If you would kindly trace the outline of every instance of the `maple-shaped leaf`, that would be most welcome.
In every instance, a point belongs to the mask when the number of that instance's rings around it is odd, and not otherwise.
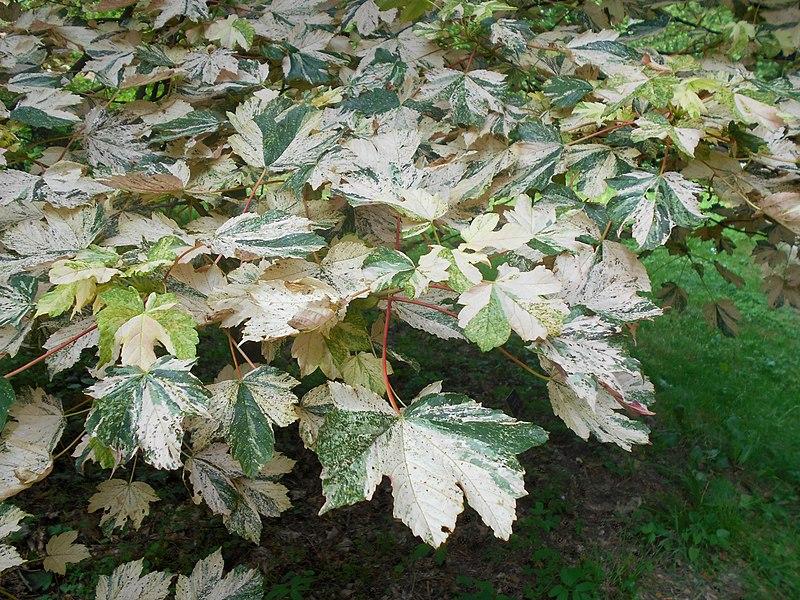
[[[46,545],[43,566],[45,570],[62,575],[66,575],[66,568],[67,564],[74,564],[91,557],[87,547],[82,544],[75,544],[78,535],[78,531],[68,531],[51,537]]]
[[[189,576],[179,575],[176,584],[176,600],[261,600],[263,596],[263,578],[257,569],[248,569],[241,565],[236,567],[223,577],[224,563],[219,547],[215,552],[197,562]]]
[[[156,361],[155,346],[158,342],[172,355],[180,359],[193,358],[196,354],[196,347],[199,340],[193,317],[179,307],[177,297],[172,294],[150,294],[144,303],[136,288],[115,286],[99,294],[105,306],[96,315],[99,333],[99,353],[101,365],[113,362],[121,355],[121,363],[147,369]]]
[[[624,408],[642,414],[651,414],[647,408],[654,400],[653,387],[641,373],[639,362],[627,355],[621,347],[611,342],[609,338],[619,332],[619,328],[595,316],[579,316],[565,325],[560,335],[530,346],[543,357],[541,362],[553,377],[548,387],[554,412],[582,438],[587,439],[590,432],[601,441],[614,443],[629,451],[632,444],[647,443],[647,427],[632,420],[620,412]]]
[[[212,395],[209,410],[218,434],[224,436],[231,448],[231,454],[240,464],[243,472],[249,477],[254,477],[273,456],[275,439],[272,424],[282,427],[287,426],[297,419],[293,407],[298,398],[289,390],[300,382],[271,366],[260,366],[248,372],[242,377],[219,382],[207,386]]]
[[[207,0],[156,0],[151,3],[151,7],[160,11],[153,23],[153,28],[158,29],[164,27],[169,20],[175,17],[185,17],[192,21],[196,22],[205,20],[209,18],[209,14],[207,4]]]
[[[15,254],[0,255],[0,279],[5,279],[12,274],[41,267],[59,258],[74,256],[79,251],[87,248],[103,230],[107,223],[105,211],[102,204],[93,204],[88,206],[74,209],[59,209],[47,207],[42,212],[43,219],[38,218],[23,220],[8,228],[0,236],[0,242]]]
[[[163,600],[168,594],[173,575],[155,571],[142,577],[143,559],[126,563],[115,568],[110,576],[100,575],[95,594],[95,600]]]
[[[29,515],[13,505],[5,503],[0,503],[0,541],[2,541],[11,534],[16,532],[21,529],[20,521]],[[0,573],[8,569],[24,563],[25,561],[16,549],[8,544],[0,543]]]
[[[140,139],[149,131],[148,126],[111,113],[100,107],[96,107],[86,115],[83,136],[83,142],[88,162],[92,167],[104,169],[112,173],[121,173],[141,167],[146,163],[153,163],[156,157]]]
[[[609,214],[620,231],[627,225],[632,225],[632,235],[642,249],[651,249],[663,244],[668,238],[673,228],[677,226],[690,227],[698,224],[703,216],[697,198],[703,188],[675,172],[668,172],[661,175],[644,171],[633,171],[608,181],[609,185],[617,191],[616,195],[608,205]]]
[[[400,519],[428,544],[439,546],[455,528],[457,516],[464,508],[464,496],[498,538],[509,539],[515,514],[516,499],[525,495],[522,467],[514,456],[547,440],[547,434],[535,425],[515,420],[498,411],[486,408],[463,395],[448,393],[433,393],[417,399],[398,415],[381,398],[363,389],[359,391],[343,384],[330,382],[324,387],[348,398],[344,402],[336,402],[325,415],[313,448],[323,465],[322,481],[326,502],[320,512],[370,499],[384,476],[391,478],[394,500],[394,516]]]
[[[558,131],[553,127],[534,122],[524,122],[519,128],[518,132],[520,140],[511,145],[509,150],[513,163],[509,173],[498,178],[492,185],[492,194],[500,196],[516,196],[527,192],[531,189],[542,190],[548,186],[556,172],[561,170],[560,162],[565,148]]]
[[[279,210],[272,210],[263,214],[247,213],[229,219],[207,236],[203,236],[211,250],[228,257],[238,256],[271,257],[303,257],[325,246],[325,240],[313,231],[313,224],[306,218],[285,213]]]
[[[639,153],[635,148],[615,148],[601,144],[581,144],[570,146],[564,162],[578,175],[578,190],[590,199],[594,199],[603,196],[607,188],[607,181],[618,175]]]
[[[82,351],[87,348],[97,346],[99,339],[99,332],[95,329],[89,333],[80,337],[61,350],[49,356],[45,361],[50,377],[76,364],[80,358]],[[91,327],[95,322],[94,318],[90,317],[83,319],[79,319],[53,332],[43,344],[43,349],[50,350],[61,345]]]
[[[565,302],[573,306],[584,306],[598,314],[615,321],[634,321],[657,316],[662,313],[653,303],[641,294],[650,292],[651,288],[650,279],[644,266],[633,252],[618,242],[604,241],[596,251],[590,249],[573,255],[563,254],[555,260],[555,273],[562,283]]]
[[[32,91],[22,100],[18,103],[16,107],[11,113],[11,118],[31,126],[50,129],[70,125],[80,121],[80,117],[65,109],[82,103],[82,97],[60,89],[53,89],[41,88]]]
[[[771,194],[762,199],[759,203],[761,210],[768,216],[787,228],[794,233],[800,235],[800,192],[785,191]]]
[[[162,143],[185,137],[192,138],[217,131],[223,121],[219,114],[211,110],[194,110],[185,115],[153,126],[154,135],[150,139],[150,143]]]
[[[289,282],[300,282],[313,279],[332,296],[347,301],[368,295],[369,281],[363,268],[365,261],[372,251],[366,244],[350,236],[346,237],[332,243],[323,259],[318,262],[296,259],[277,260],[265,270],[262,276],[263,280],[281,280]]]
[[[111,479],[101,482],[97,487],[97,492],[91,496],[89,501],[88,512],[92,513],[102,509],[104,512],[100,520],[101,526],[113,519],[112,529],[124,526],[128,520],[134,529],[138,530],[144,519],[150,512],[150,504],[160,499],[149,484],[139,481],[128,481],[121,479]]]
[[[440,282],[449,280],[448,269],[450,265],[448,260],[439,256],[440,251],[435,249],[420,258],[418,266],[406,255],[400,251],[384,247],[379,247],[370,254],[364,262],[364,273],[367,278],[372,279],[371,288],[374,292],[392,288],[401,288],[409,297],[416,297],[423,293],[431,282]]]
[[[331,148],[336,138],[335,132],[319,132],[321,114],[310,105],[291,103],[284,97],[278,97],[264,104],[244,104],[239,106],[235,113],[228,113],[228,118],[237,132],[228,139],[232,149],[250,165],[257,168],[271,167],[277,169],[297,168],[305,164],[312,164],[327,150]]]
[[[592,84],[585,80],[570,76],[562,76],[552,78],[543,86],[542,90],[550,101],[552,106],[556,108],[569,108],[574,106],[593,90]]]
[[[171,356],[159,357],[147,372],[135,366],[110,368],[107,376],[86,390],[96,401],[86,420],[86,431],[104,444],[129,459],[140,448],[147,462],[157,468],[174,469],[181,467],[180,452],[183,436],[182,421],[185,416],[200,415],[208,418],[208,402],[209,394],[200,381],[189,372],[194,361],[177,359]]]
[[[136,49],[135,46],[123,40],[105,38],[93,42],[84,50],[89,58],[84,67],[83,71],[93,73],[98,81],[113,88],[119,87],[122,81],[125,67],[133,62]]]
[[[213,264],[196,269],[190,263],[174,265],[169,272],[170,277],[167,282],[167,290],[175,294],[182,308],[192,315],[199,326],[211,322],[212,312],[207,300],[212,293],[225,287],[228,283],[222,270],[217,266]]]
[[[358,352],[345,359],[341,365],[341,372],[342,378],[348,385],[365,387],[377,394],[382,395],[386,394],[386,389],[382,374],[383,364],[380,358],[371,352]],[[393,370],[390,364],[386,363],[387,374],[392,374]]]
[[[647,444],[649,431],[646,424],[630,419],[620,412],[622,408],[616,398],[605,389],[595,383],[593,379],[580,377],[566,378],[556,372],[551,372],[551,379],[547,384],[551,405],[555,414],[582,439],[588,439],[590,434],[605,442],[612,442],[629,451],[632,444]],[[644,386],[643,392],[649,395],[652,391],[652,385],[639,379],[620,382],[629,397],[636,394]],[[548,368],[550,364],[542,360],[543,367]]]
[[[463,306],[458,316],[458,324],[463,330],[466,337],[477,344],[484,352],[506,343],[513,329],[523,340],[529,341],[543,338],[560,329],[561,322],[566,309],[562,301],[547,298],[560,291],[561,285],[552,272],[540,265],[532,271],[521,272],[518,268],[500,265],[496,280],[482,282],[461,294],[457,302]]]
[[[703,134],[701,130],[690,128],[674,127],[661,113],[650,113],[636,120],[637,128],[632,131],[630,135],[632,141],[639,142],[649,139],[657,139],[664,140],[668,138],[673,141],[676,147],[683,153],[693,157],[695,149]],[[671,89],[668,95],[672,95]]]
[[[720,299],[706,304],[703,309],[704,317],[711,327],[718,330],[727,337],[736,337],[739,332],[739,326],[742,316],[735,304],[730,299]]]
[[[506,75],[486,70],[475,70],[466,72],[445,68],[430,70],[426,75],[427,81],[420,90],[416,99],[422,102],[429,102],[443,100],[450,104],[450,116],[455,125],[482,125],[491,111],[498,113],[503,111],[504,104],[503,97],[506,92]]]
[[[203,499],[213,513],[221,515],[227,529],[257,544],[260,539],[262,527],[261,516],[276,517],[291,506],[286,487],[277,482],[282,475],[291,471],[294,461],[277,452],[255,477],[249,478],[245,476],[238,462],[229,454],[227,445],[218,443],[210,445],[187,460],[185,467],[194,491],[194,500],[197,504]]]
[[[254,31],[252,25],[245,19],[238,18],[236,15],[230,15],[225,19],[220,19],[215,21],[206,27],[205,36],[208,40],[217,41],[225,48],[235,50],[238,46],[245,50],[249,49],[252,43],[254,35]]]
[[[8,411],[9,421],[4,428],[0,437],[0,500],[3,500],[29,487],[49,474],[52,469],[53,461],[52,451],[62,435],[65,423],[60,401],[48,395],[42,389],[38,388],[22,392]]]
[[[271,341],[296,334],[302,331],[313,330],[326,326],[337,320],[337,307],[333,300],[338,300],[337,296],[332,294],[328,288],[313,281],[284,282],[282,279],[269,281],[258,281],[252,284],[232,284],[209,297],[209,304],[223,319],[221,324],[225,327],[237,326],[244,322],[243,337],[244,341]]]

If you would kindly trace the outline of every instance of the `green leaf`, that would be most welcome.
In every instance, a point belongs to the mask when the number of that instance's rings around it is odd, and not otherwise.
[[[192,316],[179,307],[177,297],[173,294],[150,294],[145,303],[136,289],[132,287],[124,288],[115,286],[99,294],[105,306],[96,316],[100,335],[99,348],[100,365],[115,361],[121,352],[123,365],[137,365],[146,370],[155,360],[154,346],[158,341],[172,355],[180,359],[194,358],[199,339]]]
[[[171,356],[160,357],[147,371],[135,366],[109,368],[108,375],[88,389],[86,393],[97,400],[87,418],[86,429],[89,434],[96,437],[104,444],[118,451],[126,458],[130,458],[137,450],[141,450],[146,461],[157,468],[176,469],[181,466],[180,453],[183,436],[182,421],[187,416],[198,415],[208,417],[209,393],[198,379],[189,372],[194,361],[177,359]]]
[[[384,476],[391,477],[394,496],[394,513],[428,544],[439,546],[454,528],[457,516],[463,509],[463,496],[499,538],[508,539],[515,516],[515,500],[525,495],[522,469],[514,455],[547,441],[547,434],[535,425],[515,420],[498,411],[486,408],[463,395],[447,393],[429,394],[417,399],[398,416],[381,398],[363,389],[358,390],[337,382],[330,382],[308,394],[328,395],[333,405],[325,414],[314,448],[323,466],[323,490],[327,501],[320,512],[370,499]]]
[[[642,249],[651,249],[661,245],[668,239],[673,228],[677,226],[690,227],[697,225],[703,216],[696,197],[702,190],[699,185],[687,180],[679,173],[671,172],[660,175],[642,171],[634,171],[608,181],[609,185],[617,191],[615,198],[608,204],[609,215],[620,230],[631,224],[633,237]]]
[[[550,100],[552,105],[556,108],[568,108],[574,106],[593,90],[593,86],[587,81],[575,77],[565,76],[560,77],[555,77],[549,80],[542,89],[545,94]]]
[[[298,398],[289,390],[299,384],[297,380],[273,367],[261,366],[251,371],[240,379],[232,379],[207,386],[212,395],[209,411],[219,433],[223,435],[230,445],[233,457],[238,460],[246,476],[254,477],[273,456],[274,442],[273,424],[284,427],[298,419],[293,408]]]
[[[469,340],[477,344],[480,349],[485,352],[502,345],[507,341],[511,333],[511,327],[506,317],[496,293],[493,290],[489,303],[479,310],[466,324],[463,328],[464,334]]]

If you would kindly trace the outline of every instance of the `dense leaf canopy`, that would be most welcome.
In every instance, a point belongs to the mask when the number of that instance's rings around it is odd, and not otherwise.
[[[101,0],[97,3],[0,2],[0,130],[0,352],[14,357],[24,346],[44,348],[49,374],[79,368],[92,378],[89,413],[64,416],[60,400],[35,389],[14,396],[6,382],[0,386],[0,497],[7,498],[48,475],[66,418],[85,419],[85,433],[73,454],[80,469],[91,461],[110,471],[137,459],[161,469],[183,469],[195,496],[233,532],[257,544],[263,516],[276,517],[291,505],[281,478],[295,463],[274,449],[274,429],[298,421],[301,439],[320,456],[326,510],[370,498],[385,475],[391,480],[395,515],[432,546],[444,542],[467,501],[500,538],[509,538],[516,499],[525,494],[518,454],[547,440],[545,431],[432,384],[404,403],[392,387],[391,327],[404,324],[437,337],[500,352],[546,380],[553,411],[577,434],[630,449],[649,440],[642,416],[652,414],[654,387],[625,348],[624,337],[638,322],[685,303],[685,293],[673,283],[654,293],[640,258],[662,245],[677,256],[690,254],[688,239],[712,240],[719,252],[730,252],[745,235],[752,238],[771,304],[800,307],[800,188],[798,184],[800,117],[800,11],[793,1],[690,3],[575,0],[562,2],[289,1]],[[102,483],[88,508],[111,527],[140,526],[158,492],[132,475]],[[238,568],[223,578],[222,557],[216,552],[178,580],[177,598],[260,597],[257,575]],[[98,597],[164,598],[172,580],[133,561],[99,582]],[[192,374],[201,328],[221,328],[230,343],[231,362],[213,382]],[[67,532],[47,544],[54,571],[85,557],[85,549]],[[738,311],[720,297],[705,312],[725,335],[735,335]],[[3,533],[14,531],[24,514],[6,505],[0,514]],[[1,569],[23,560],[11,546],[0,546]],[[311,390],[307,378],[317,371],[329,381]],[[717,272],[736,286],[738,276],[718,263]],[[527,349],[518,357],[504,347],[511,339]]]

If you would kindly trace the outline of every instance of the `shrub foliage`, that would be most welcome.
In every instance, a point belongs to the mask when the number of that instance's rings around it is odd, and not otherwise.
[[[291,505],[281,478],[295,463],[275,449],[275,429],[298,422],[303,443],[319,456],[326,511],[370,499],[385,476],[391,481],[395,515],[431,546],[444,543],[467,502],[499,538],[508,539],[524,484],[518,454],[547,440],[546,432],[432,382],[413,398],[400,398],[392,386],[392,363],[413,360],[391,350],[392,329],[402,323],[440,338],[499,352],[546,382],[553,411],[577,434],[628,449],[647,442],[654,388],[623,344],[638,322],[685,305],[686,293],[673,283],[654,293],[640,258],[662,246],[675,255],[690,255],[689,239],[713,240],[721,253],[752,237],[771,304],[800,306],[800,196],[797,183],[800,94],[797,68],[800,14],[793,2],[655,3],[605,2],[464,2],[113,0],[68,2],[4,2],[0,58],[2,151],[0,178],[0,350],[10,356],[33,350],[39,358],[9,370],[1,384],[0,498],[7,499],[50,474],[58,447],[71,452],[77,466],[110,472],[87,506],[107,529],[141,526],[159,492],[135,477],[137,459],[159,469],[182,470],[194,496],[233,533],[258,544],[263,517],[277,517]],[[177,598],[259,597],[258,574],[238,568],[225,575],[219,551],[177,579]],[[123,565],[98,584],[98,597],[166,597],[172,578],[160,572],[144,575],[139,561]],[[87,383],[82,399],[55,398],[40,388],[13,390],[8,381],[43,359],[50,377],[72,369]],[[193,373],[201,329],[220,329],[230,348],[230,365],[206,382]],[[89,555],[71,531],[49,541],[43,565],[56,573]],[[735,335],[739,311],[720,297],[705,309],[709,322],[727,335]],[[17,530],[25,513],[6,503],[0,515],[4,535]],[[0,547],[0,569],[24,562],[13,545]],[[67,424],[83,422],[80,438],[59,444]],[[718,274],[737,286],[742,279],[717,262]],[[523,342],[524,356],[504,348],[512,337]]]

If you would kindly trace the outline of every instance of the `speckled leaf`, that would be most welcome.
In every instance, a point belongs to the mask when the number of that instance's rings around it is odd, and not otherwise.
[[[426,74],[427,80],[419,92],[418,99],[422,102],[445,100],[450,104],[452,122],[462,125],[482,125],[490,112],[502,112],[504,104],[502,97],[505,92],[505,75],[487,70],[477,70],[466,72],[443,68],[430,71]]]
[[[580,316],[565,325],[560,335],[530,347],[543,355],[542,363],[554,379],[548,385],[551,402],[555,412],[568,426],[586,440],[590,431],[602,442],[612,442],[629,451],[632,444],[647,443],[647,428],[642,424],[631,420],[619,411],[624,408],[640,414],[650,414],[648,407],[654,400],[652,384],[641,374],[639,362],[627,355],[621,347],[611,342],[609,337],[619,332],[619,328],[597,317]]]
[[[126,457],[131,457],[138,449],[142,450],[145,460],[156,468],[175,469],[181,467],[180,450],[183,437],[182,420],[185,416],[200,415],[208,417],[208,392],[189,371],[194,361],[165,356],[159,359],[146,372],[135,366],[111,368],[106,377],[87,389],[87,393],[97,400],[87,418],[86,425],[87,432]]]
[[[260,539],[262,526],[261,516],[276,517],[291,506],[286,487],[277,482],[282,475],[291,471],[294,461],[276,452],[255,478],[246,478],[238,462],[230,455],[226,444],[212,444],[187,460],[186,467],[194,492],[194,500],[197,504],[203,499],[213,513],[221,515],[227,529],[257,544]]]
[[[144,519],[150,512],[150,504],[160,500],[151,486],[145,482],[137,481],[130,482],[122,479],[109,479],[98,484],[96,493],[90,497],[87,512],[92,513],[102,509],[104,511],[100,521],[101,526],[113,519],[112,529],[123,527],[129,520],[133,529],[138,530]]]
[[[110,576],[101,575],[96,588],[95,600],[163,600],[168,594],[173,575],[160,572],[152,572],[142,577],[143,559],[126,563],[116,567]]]
[[[605,241],[596,252],[589,250],[573,255],[561,255],[556,259],[555,272],[563,287],[564,298],[568,304],[584,306],[596,313],[616,321],[631,321],[658,316],[661,312],[659,308],[641,294],[650,292],[651,286],[648,274],[644,266],[633,252],[623,245],[616,242]]]
[[[21,528],[20,521],[29,515],[15,506],[5,503],[0,503],[0,540],[3,540],[11,534],[17,532]],[[26,562],[14,547],[6,544],[0,544],[0,573],[8,569]]]
[[[8,411],[9,421],[3,430],[0,439],[0,500],[3,500],[29,487],[49,474],[53,465],[52,451],[60,439],[63,432],[65,423],[60,401],[46,394],[41,388],[23,391]]]
[[[659,175],[643,171],[634,171],[609,180],[608,184],[617,191],[615,198],[608,204],[609,213],[620,231],[628,225],[632,225],[632,235],[642,249],[651,249],[663,244],[669,237],[672,230],[675,226],[690,227],[696,225],[703,216],[698,203],[697,198],[702,189],[699,185],[689,181],[677,172],[669,172]]]
[[[196,563],[190,576],[179,575],[176,586],[176,600],[260,600],[263,596],[263,584],[262,577],[258,570],[237,566],[227,574],[223,576],[224,566],[221,550],[217,549],[212,554]]]
[[[462,394],[434,393],[417,399],[398,416],[378,397],[331,381],[327,387],[350,395],[349,406],[336,405],[326,414],[314,448],[323,466],[322,479],[326,502],[320,513],[370,498],[384,476],[391,478],[394,500],[394,515],[408,525],[414,533],[433,546],[442,544],[455,527],[457,516],[463,509],[464,496],[499,538],[508,539],[515,516],[516,499],[525,495],[522,468],[514,455],[545,442],[547,434],[537,426],[513,419],[500,412],[485,408]]]
[[[263,257],[302,257],[325,246],[325,240],[313,232],[312,223],[306,218],[288,214],[278,210],[272,210],[261,215],[246,213],[228,220],[207,238],[210,249],[225,256],[235,256],[245,254]]]
[[[243,472],[250,477],[255,476],[272,457],[274,449],[273,424],[284,428],[298,418],[292,409],[298,398],[289,390],[299,384],[297,380],[273,367],[261,366],[248,372],[240,379],[232,379],[207,386],[212,395],[209,410],[216,425],[218,434],[224,436],[230,445],[232,456],[239,461]]]
[[[13,327],[19,327],[23,319],[35,306],[33,299],[39,286],[35,277],[20,274],[11,277],[6,284],[0,283],[0,327],[9,325]]]

